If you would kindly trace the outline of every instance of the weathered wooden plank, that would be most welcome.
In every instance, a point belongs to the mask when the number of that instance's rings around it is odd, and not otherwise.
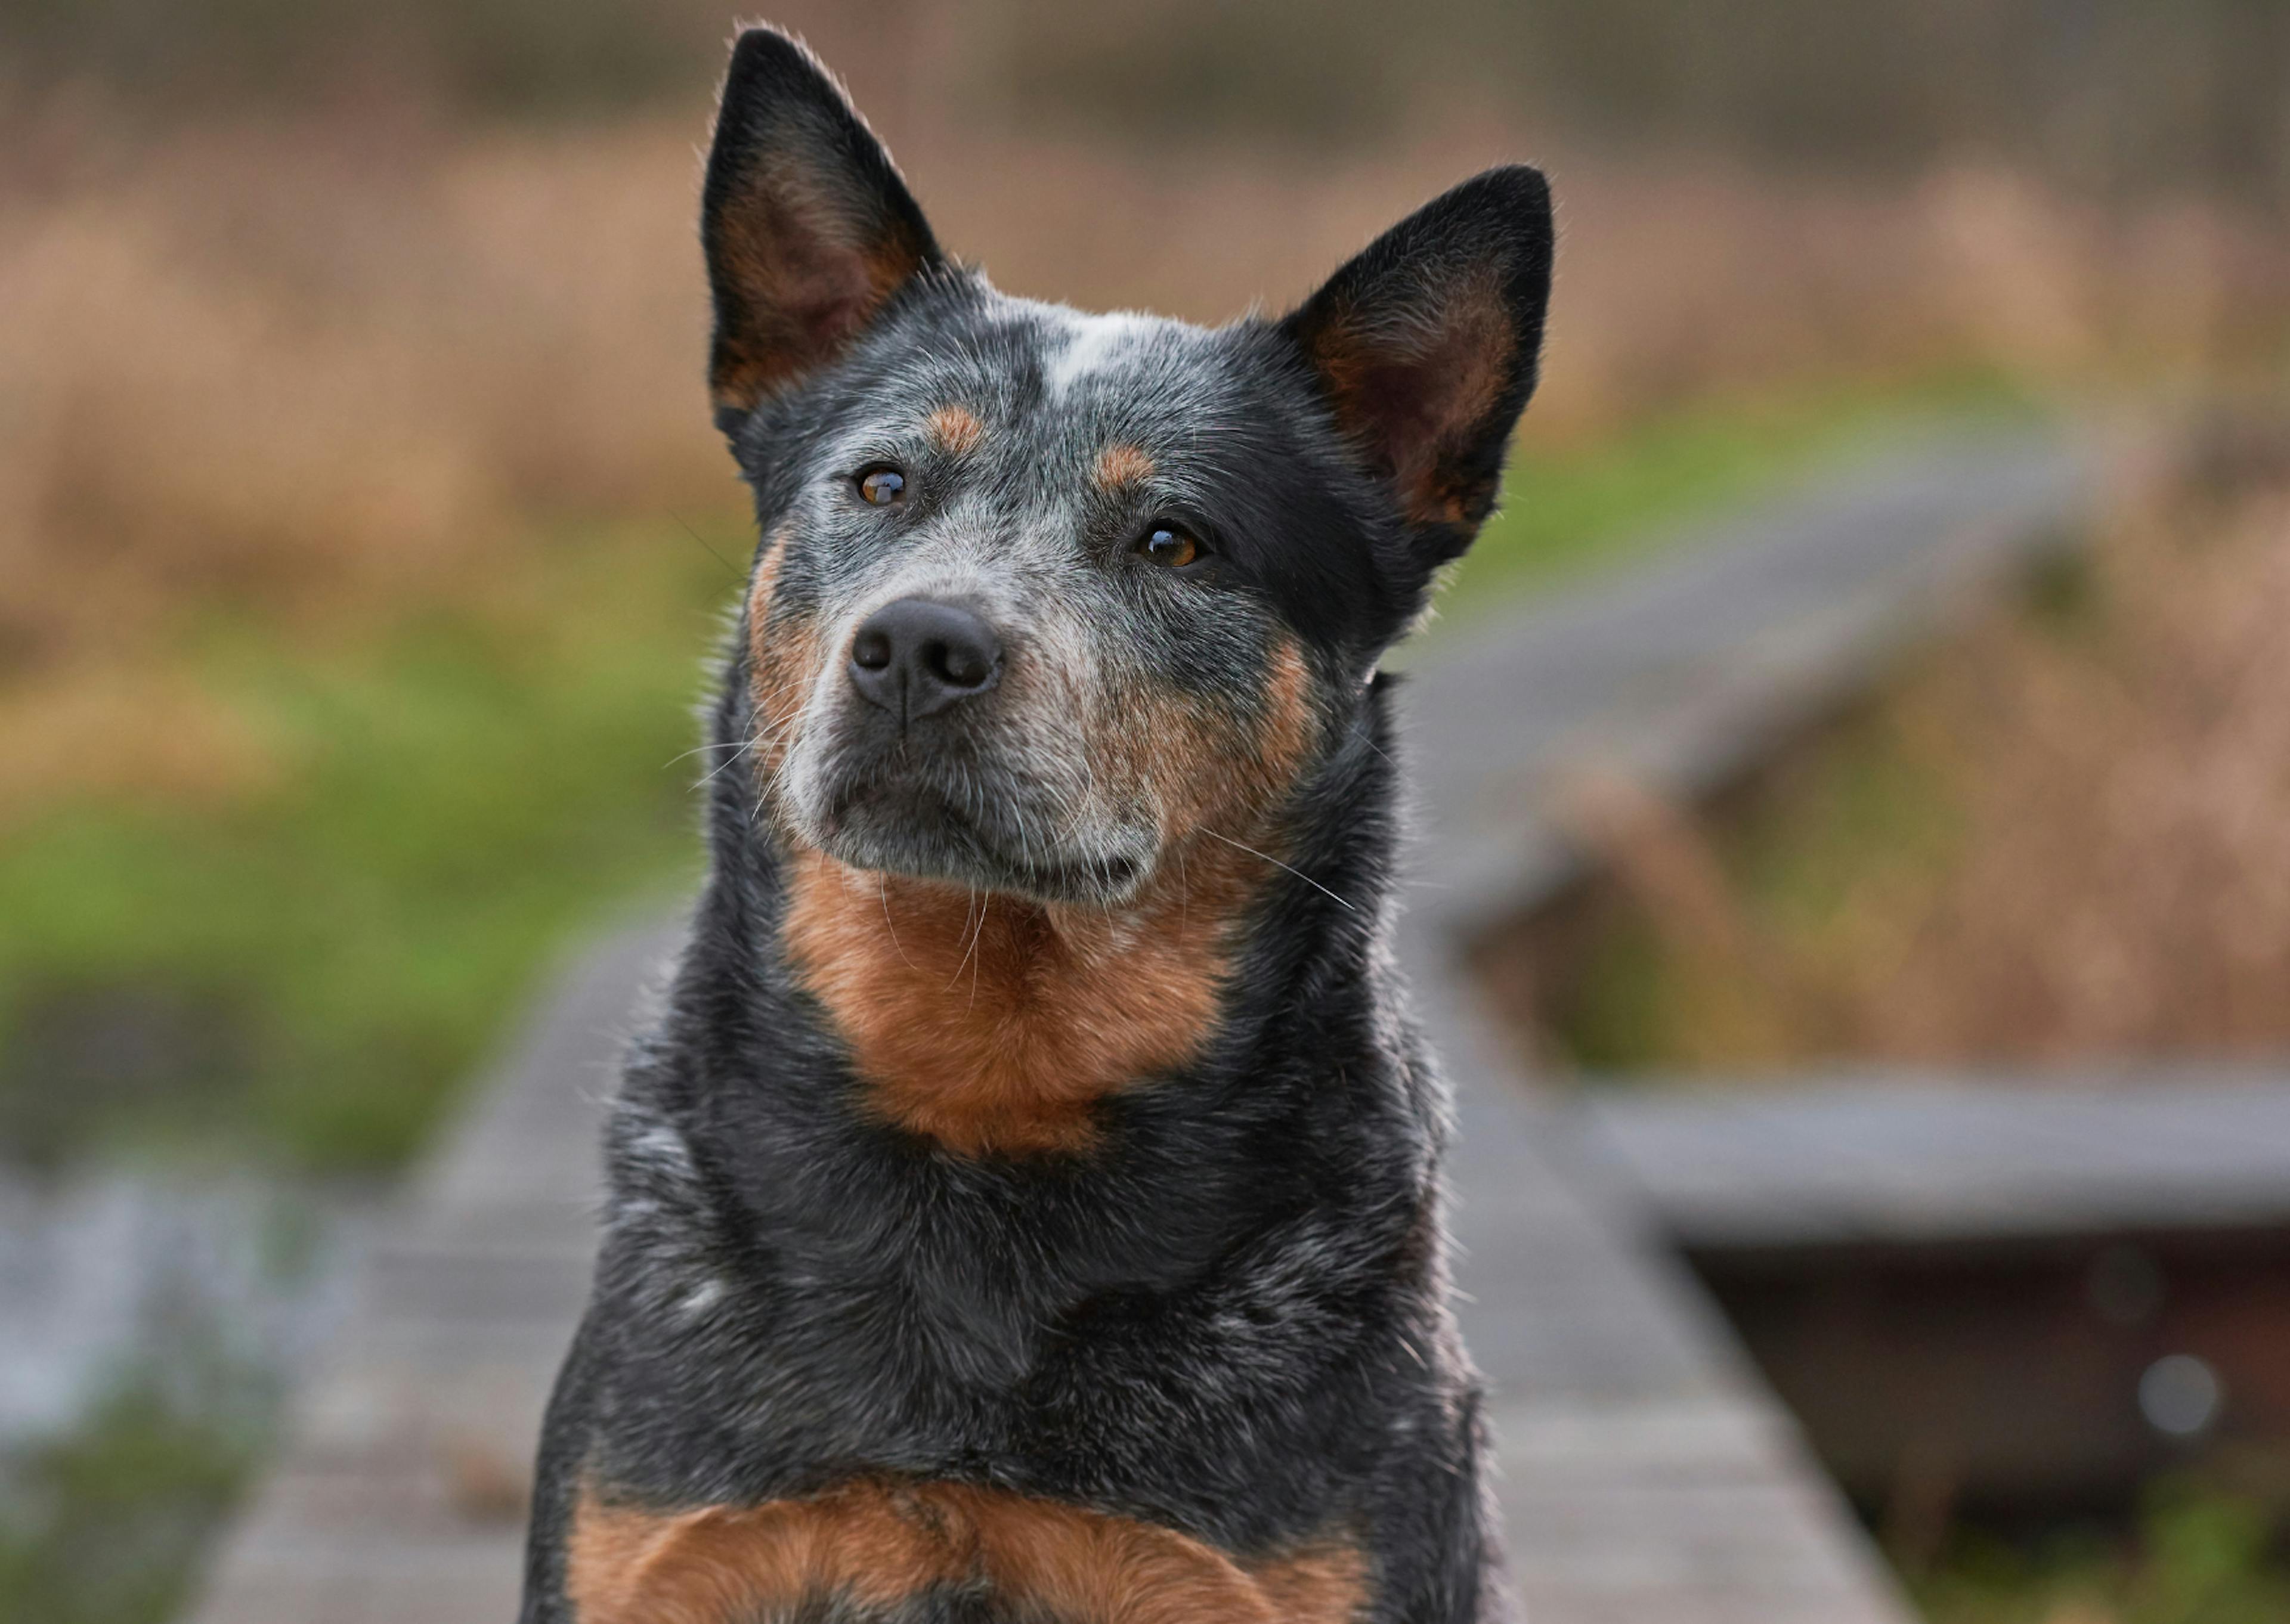
[[[1784,1084],[1699,1084],[1691,1091],[1638,1090],[1583,1104],[1587,1134],[1679,1241],[1697,1246],[1925,1242],[2016,1236],[2290,1226],[2290,1067],[2207,1065],[1971,1079],[1836,1075]]]
[[[611,940],[578,962],[520,1038],[499,1075],[475,1095],[468,1118],[408,1189],[400,1220],[364,1264],[358,1302],[332,1355],[295,1398],[282,1459],[218,1556],[196,1624],[500,1624],[514,1616],[520,1578],[522,1502],[546,1394],[585,1297],[598,1195],[600,1114],[643,992],[676,939],[674,931],[649,925]]]

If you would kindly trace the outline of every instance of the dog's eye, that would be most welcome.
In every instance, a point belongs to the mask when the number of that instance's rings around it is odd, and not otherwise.
[[[1134,550],[1149,562],[1165,568],[1182,568],[1194,563],[1202,556],[1205,550],[1196,538],[1181,529],[1171,524],[1156,524],[1137,541]]]
[[[861,471],[855,478],[856,489],[862,500],[875,507],[886,507],[897,504],[905,498],[906,477],[895,468],[884,465],[878,465]]]

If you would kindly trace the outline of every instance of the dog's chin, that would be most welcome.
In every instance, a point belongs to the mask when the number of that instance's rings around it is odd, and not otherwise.
[[[1133,901],[1151,877],[1157,854],[1149,838],[1134,830],[1109,829],[1087,844],[1069,839],[1050,843],[1031,825],[1048,821],[1003,815],[988,820],[959,810],[949,798],[926,786],[877,784],[831,797],[819,816],[797,818],[798,831],[836,860],[854,868],[1019,896],[1038,902],[1111,909]]]

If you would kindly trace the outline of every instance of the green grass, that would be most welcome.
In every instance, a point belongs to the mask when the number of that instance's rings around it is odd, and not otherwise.
[[[319,644],[246,623],[213,627],[182,655],[181,680],[213,696],[268,745],[274,781],[216,806],[108,796],[53,807],[0,838],[0,1151],[54,1161],[125,1140],[260,1156],[321,1171],[388,1168],[415,1150],[550,960],[572,938],[639,899],[669,897],[698,872],[692,706],[746,546],[739,522],[712,521],[715,556],[672,519],[554,536],[519,578],[473,584],[469,602],[358,640]],[[1453,601],[1480,606],[1626,554],[1663,520],[1745,497],[1889,423],[1995,398],[1995,390],[1952,384],[1905,394],[1838,396],[1678,416],[1586,449],[1521,452],[1509,502],[1452,587]]]
[[[268,1405],[248,1404],[247,1379],[214,1370],[187,1372],[180,1360],[163,1380],[154,1372],[124,1379],[69,1433],[0,1459],[0,1617],[41,1624],[165,1624],[183,1604],[207,1540],[245,1487],[260,1454]]]
[[[2270,1498],[2187,1478],[2165,1478],[2150,1489],[2135,1530],[2126,1538],[2094,1531],[2015,1542],[1976,1533],[1960,1533],[1930,1572],[1910,1580],[1912,1594],[1930,1624],[2278,1624],[2290,1617],[2290,1569],[2283,1556],[2290,1524]]]
[[[326,1170],[388,1166],[413,1149],[556,949],[616,907],[687,884],[700,857],[692,796],[692,710],[734,580],[682,530],[668,525],[565,540],[522,592],[404,627],[364,646],[316,649],[241,627],[210,633],[183,670],[258,728],[276,759],[276,784],[220,809],[110,800],[59,807],[9,836],[0,858],[0,1125],[17,1151],[53,1159],[121,1137],[220,1144]]]
[[[1852,948],[1839,935],[1853,923],[1852,900],[1874,887],[1924,889],[1959,850],[1964,821],[1957,788],[1905,733],[1898,715],[1880,706],[1841,720],[1796,756],[1779,764],[1753,803],[1716,820],[1709,833],[1730,893],[1761,938],[1810,961]],[[1811,1012],[1773,1008],[1770,992],[1733,962],[1713,963],[1666,935],[1650,912],[1634,901],[1615,908],[1581,943],[1561,996],[1543,1013],[1559,1051],[1588,1074],[1611,1082],[1635,1074],[1761,1062],[1760,1045],[1784,1031],[1801,1043],[1817,1035],[1798,1028]]]

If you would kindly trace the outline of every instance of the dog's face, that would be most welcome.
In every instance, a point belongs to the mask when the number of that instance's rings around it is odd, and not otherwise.
[[[1281,612],[1283,553],[1342,522],[1324,489],[1341,467],[1310,471],[1311,448],[1280,425],[1294,410],[1243,337],[1126,317],[1084,317],[990,296],[966,281],[925,291],[861,342],[807,426],[774,447],[787,460],[764,560],[749,601],[753,687],[774,810],[799,837],[854,867],[940,877],[1052,900],[1124,900],[1149,882],[1167,853],[1204,828],[1247,842],[1258,812],[1310,755],[1329,662]]]
[[[1493,503],[1509,429],[1533,384],[1549,268],[1549,208],[1533,171],[1494,171],[1441,198],[1371,248],[1290,318],[1207,330],[1140,316],[1090,316],[998,295],[975,273],[949,264],[885,154],[811,59],[780,36],[743,36],[727,83],[706,187],[703,226],[717,316],[711,375],[719,419],[756,490],[764,533],[743,622],[753,742],[765,810],[795,839],[852,868],[949,882],[1057,903],[1111,907],[1133,900],[1202,839],[1250,845],[1362,692],[1380,653],[1421,610],[1436,569],[1463,548]]]

